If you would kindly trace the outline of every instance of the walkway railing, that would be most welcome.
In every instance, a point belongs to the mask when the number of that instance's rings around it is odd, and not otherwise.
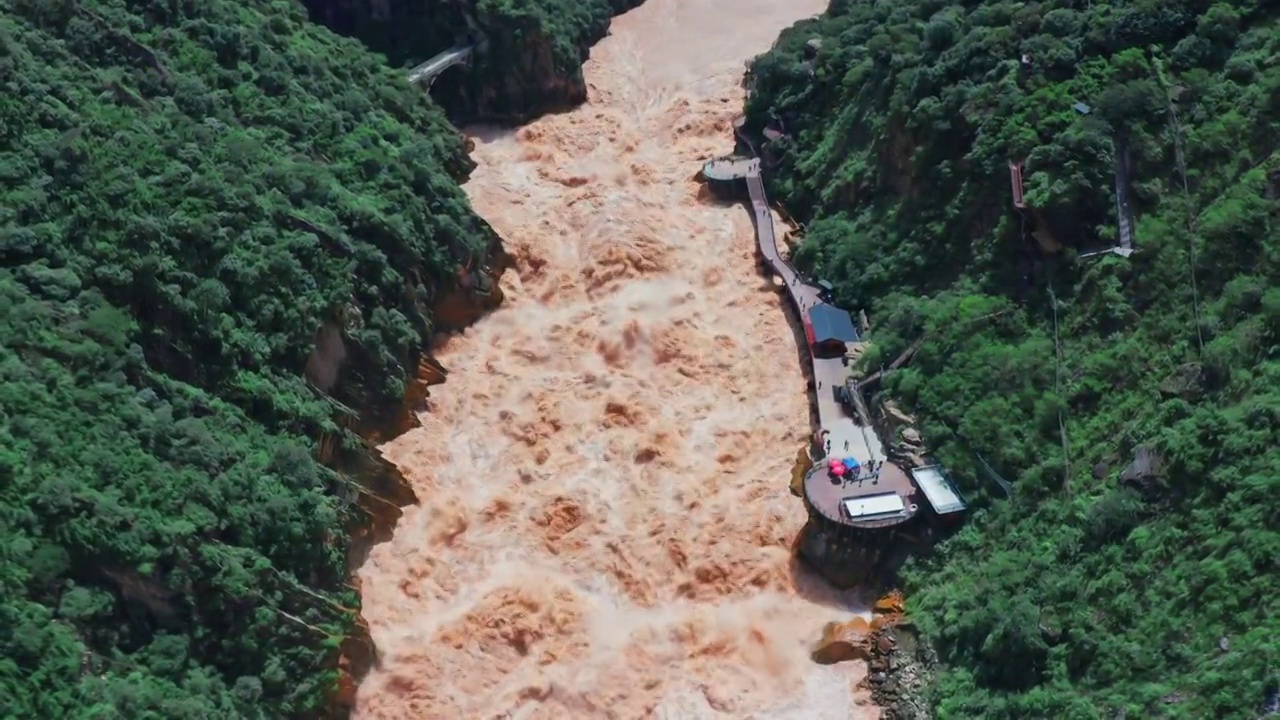
[[[735,121],[735,131],[757,159],[750,167],[745,177],[752,208],[759,250],[762,256],[770,267],[783,281],[790,301],[800,315],[803,323],[803,315],[808,309],[820,301],[821,292],[819,288],[804,283],[792,265],[782,257],[778,248],[776,232],[763,183],[761,164],[754,145],[746,135],[740,121]]]
[[[470,44],[465,46],[457,46],[439,54],[411,69],[408,74],[408,79],[411,84],[422,82],[429,88],[439,74],[450,67],[468,62],[474,49]]]

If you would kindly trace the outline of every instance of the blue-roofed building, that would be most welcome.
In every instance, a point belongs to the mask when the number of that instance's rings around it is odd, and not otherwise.
[[[819,303],[810,308],[805,315],[803,322],[807,339],[815,356],[828,357],[844,354],[847,344],[857,342],[859,338],[853,320],[848,312],[827,303]]]

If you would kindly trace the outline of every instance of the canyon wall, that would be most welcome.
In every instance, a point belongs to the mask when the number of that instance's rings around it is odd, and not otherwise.
[[[545,112],[568,109],[585,101],[587,90],[581,67],[594,43],[606,35],[612,16],[640,5],[643,0],[529,0],[524,2],[468,0],[453,2],[438,0],[392,3],[382,0],[305,0],[312,17],[337,32],[358,38],[373,50],[386,54],[391,65],[409,67],[457,44],[472,44],[476,49],[469,66],[445,71],[432,87],[432,95],[456,122],[524,122]]]

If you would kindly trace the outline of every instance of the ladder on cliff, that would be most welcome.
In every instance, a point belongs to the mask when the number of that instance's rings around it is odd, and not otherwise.
[[[1127,140],[1118,133],[1113,139],[1115,154],[1114,177],[1114,190],[1117,224],[1117,245],[1110,248],[1081,255],[1081,259],[1104,254],[1114,254],[1126,258],[1130,257],[1134,251],[1134,219],[1130,199],[1130,159]]]
[[[1118,133],[1113,139],[1116,156],[1114,174],[1115,196],[1119,245],[1111,251],[1124,257],[1128,257],[1134,252],[1133,231],[1134,220],[1129,196],[1130,180],[1130,157],[1126,139]]]

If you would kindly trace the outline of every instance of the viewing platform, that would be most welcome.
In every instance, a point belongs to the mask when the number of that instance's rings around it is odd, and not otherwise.
[[[752,173],[758,174],[760,170],[760,160],[756,158],[727,157],[713,160],[704,164],[702,173],[706,179],[712,181],[735,181],[744,180]]]
[[[746,186],[744,182],[748,176],[760,173],[760,162],[759,158],[727,157],[712,160],[705,163],[700,173],[701,178],[716,195],[727,198],[746,199]]]
[[[895,464],[887,461],[870,468],[864,467],[857,476],[836,477],[832,475],[827,465],[820,462],[805,476],[803,497],[808,510],[830,522],[865,529],[883,528],[907,521],[917,515],[916,489],[907,473]]]

